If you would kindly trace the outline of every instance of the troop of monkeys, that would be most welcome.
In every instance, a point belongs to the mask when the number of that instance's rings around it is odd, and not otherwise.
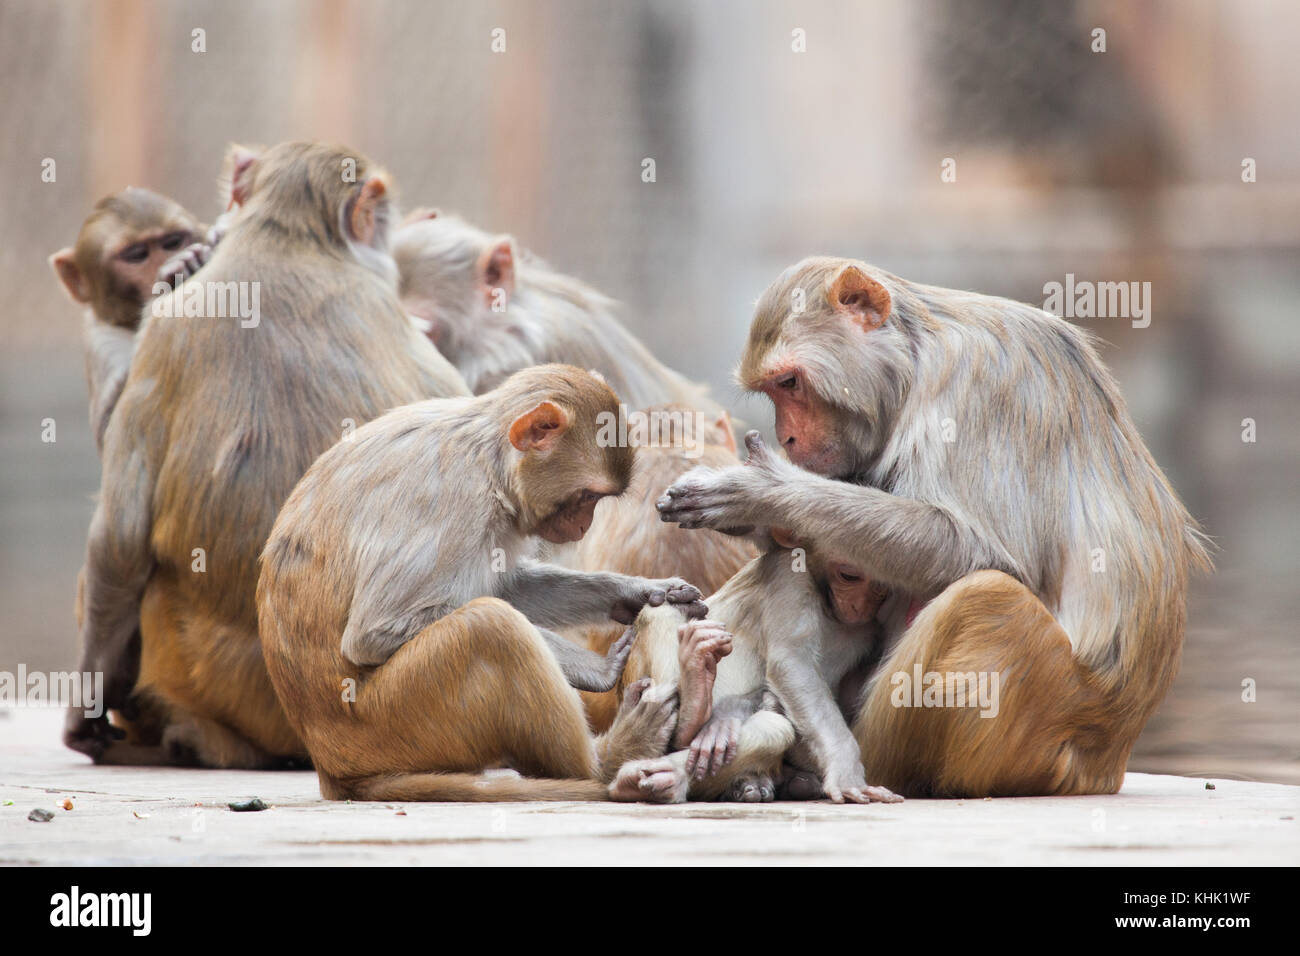
[[[91,417],[104,472],[76,597],[83,672],[103,672],[108,719],[69,710],[63,740],[99,763],[265,768],[311,764],[326,798],[369,800],[771,800],[1106,793],[1118,790],[1132,744],[1172,682],[1182,650],[1188,573],[1209,563],[1199,531],[1151,457],[1086,333],[1038,309],[1004,299],[916,284],[856,260],[814,257],[790,267],[760,296],[737,374],[739,385],[772,400],[780,456],[751,431],[742,464],[727,414],[698,386],[663,365],[619,323],[612,300],[459,218],[421,209],[397,224],[388,174],[353,151],[295,142],[258,152],[233,146],[224,165],[226,211],[211,231],[173,201],[135,187],[103,199],[52,267],[74,300],[83,303]],[[900,699],[896,688],[915,673],[998,675],[997,713]],[[259,323],[153,307],[194,283],[260,282]],[[630,409],[658,411],[676,431],[639,447],[602,439],[601,423]]]

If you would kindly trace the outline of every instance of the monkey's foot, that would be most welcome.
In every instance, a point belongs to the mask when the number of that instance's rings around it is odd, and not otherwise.
[[[774,782],[771,776],[764,774],[745,774],[734,780],[728,788],[724,800],[731,802],[743,802],[750,803],[775,801],[776,791]]]
[[[782,780],[778,791],[781,800],[817,800],[822,798],[823,794],[822,782],[818,775],[810,771],[799,769],[787,764],[783,769]]]
[[[678,628],[679,654],[679,690],[680,700],[677,728],[673,739],[678,748],[684,748],[692,742],[708,722],[712,713],[713,686],[716,680],[718,661],[731,653],[733,638],[722,623],[706,620],[691,620]]]
[[[690,778],[670,758],[662,757],[657,759],[634,761],[623,765],[609,788],[610,800],[623,802],[681,803],[686,801]]]
[[[610,780],[615,768],[620,768],[632,761],[645,760],[662,756],[665,752],[674,727],[677,723],[678,697],[675,686],[671,684],[656,685],[644,678],[629,685],[613,723],[601,740],[599,749],[603,780]]]

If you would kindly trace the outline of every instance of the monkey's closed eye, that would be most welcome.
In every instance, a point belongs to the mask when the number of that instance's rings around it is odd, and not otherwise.
[[[189,241],[189,233],[185,232],[177,232],[163,237],[160,241],[161,246],[166,250],[171,251],[180,248]]]
[[[797,387],[798,382],[798,378],[796,374],[791,374],[777,381],[777,387],[786,390],[792,390]]]
[[[144,243],[136,243],[127,247],[120,252],[118,257],[125,262],[134,263],[144,262],[148,256],[148,246]]]

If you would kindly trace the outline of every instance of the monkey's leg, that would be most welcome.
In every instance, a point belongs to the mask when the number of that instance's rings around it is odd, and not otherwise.
[[[922,610],[874,675],[854,727],[868,778],[905,795],[962,796],[1106,793],[1119,789],[1130,743],[1117,749],[1106,738],[1106,703],[1087,670],[1076,662],[1067,635],[1044,605],[1018,581],[998,571],[980,571],[957,580]],[[959,684],[969,689],[972,674],[985,699],[961,703],[947,688]],[[926,673],[938,674],[939,690],[925,698]]]
[[[747,779],[771,777],[779,770],[783,754],[795,741],[794,727],[785,716],[771,711],[759,711],[748,718],[742,726],[736,752],[731,762],[710,776],[697,780],[687,773],[688,750],[679,750],[661,758],[631,762],[621,767],[614,787],[631,792],[639,785],[644,798],[655,802],[676,803],[688,800],[714,800],[729,794],[728,799],[741,799],[732,790]]]
[[[309,737],[324,796],[330,799],[460,801],[557,800],[608,800],[607,787],[594,778],[597,769],[593,745],[577,692],[569,686],[540,633],[521,613],[499,598],[478,598],[425,628],[367,677],[353,706],[356,715]],[[484,775],[480,772],[506,764],[525,776]]]

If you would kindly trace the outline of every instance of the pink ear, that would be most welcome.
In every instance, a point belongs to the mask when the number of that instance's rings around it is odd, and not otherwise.
[[[251,167],[258,157],[254,151],[240,145],[232,145],[228,151],[226,160],[229,171],[230,191],[230,200],[228,208],[244,205],[249,197],[251,186]]]
[[[513,447],[520,451],[546,451],[553,447],[569,426],[569,417],[560,407],[549,401],[543,401],[515,420],[509,428],[508,437]]]
[[[868,276],[856,266],[848,265],[843,268],[833,281],[827,294],[828,300],[834,309],[847,314],[866,331],[876,328],[884,323],[891,311],[891,297],[883,285]]]
[[[503,289],[508,299],[513,295],[515,287],[515,277],[513,240],[508,236],[499,239],[480,255],[477,265],[480,282],[491,304],[494,289]]]
[[[60,280],[69,296],[77,303],[84,304],[89,301],[89,292],[84,275],[75,261],[75,253],[73,247],[66,247],[51,255],[48,260],[56,275]]]
[[[372,245],[379,228],[379,207],[384,202],[388,191],[386,182],[378,176],[372,176],[363,183],[357,196],[353,202],[349,218],[349,225],[352,238],[359,243]]]

